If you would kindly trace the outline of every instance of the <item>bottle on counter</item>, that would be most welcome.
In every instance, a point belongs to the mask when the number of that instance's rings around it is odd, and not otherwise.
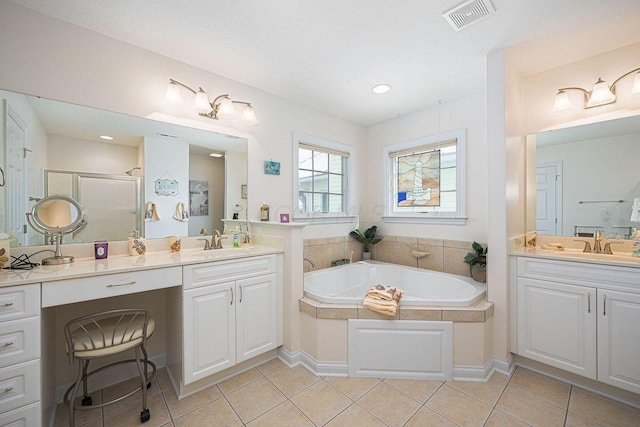
[[[640,257],[640,229],[634,229],[632,234],[632,238],[633,242],[632,251],[631,255],[635,257]]]

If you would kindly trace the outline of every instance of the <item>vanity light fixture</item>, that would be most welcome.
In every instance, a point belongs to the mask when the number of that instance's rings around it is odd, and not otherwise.
[[[640,96],[640,67],[626,73],[615,80],[610,86],[600,78],[594,85],[591,92],[579,87],[570,87],[560,88],[555,97],[554,105],[552,109],[552,114],[562,113],[573,109],[574,107],[568,95],[567,91],[574,90],[581,91],[584,96],[584,102],[583,109],[591,108],[610,104],[616,102],[616,85],[620,80],[629,75],[635,73],[634,82],[628,97],[633,98]]]
[[[213,119],[227,119],[232,120],[238,118],[238,113],[235,108],[234,104],[240,104],[244,105],[239,121],[243,124],[248,126],[252,126],[258,123],[254,110],[250,103],[241,101],[236,101],[231,99],[228,94],[220,95],[210,102],[206,93],[202,87],[199,87],[197,91],[184,84],[173,79],[170,79],[165,96],[165,102],[171,105],[181,107],[183,103],[179,88],[181,86],[193,93],[195,96],[193,107],[200,116],[207,117]]]

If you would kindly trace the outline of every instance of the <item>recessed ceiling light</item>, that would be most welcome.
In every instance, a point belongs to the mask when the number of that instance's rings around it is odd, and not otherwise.
[[[372,88],[372,91],[377,94],[382,94],[388,92],[391,88],[391,86],[387,84],[378,84]]]
[[[209,155],[209,156],[217,158],[221,157],[225,154],[222,153],[216,152],[211,152]]]
[[[101,135],[100,138],[106,140],[113,140],[114,138],[110,136],[105,135]]]

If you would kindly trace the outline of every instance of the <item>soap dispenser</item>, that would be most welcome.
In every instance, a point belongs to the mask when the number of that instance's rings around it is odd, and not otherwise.
[[[128,252],[130,256],[141,255],[146,255],[146,242],[144,238],[140,237],[140,231],[135,229],[132,233],[132,237],[128,237]]]

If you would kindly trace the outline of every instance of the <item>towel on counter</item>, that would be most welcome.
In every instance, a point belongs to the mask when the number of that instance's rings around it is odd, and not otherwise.
[[[363,306],[369,309],[388,316],[395,316],[400,300],[404,295],[404,291],[401,290],[394,287],[386,286],[379,284],[372,287],[366,294],[363,302]]]
[[[630,221],[635,222],[640,222],[640,197],[636,197],[633,201],[633,205],[632,210]]]

